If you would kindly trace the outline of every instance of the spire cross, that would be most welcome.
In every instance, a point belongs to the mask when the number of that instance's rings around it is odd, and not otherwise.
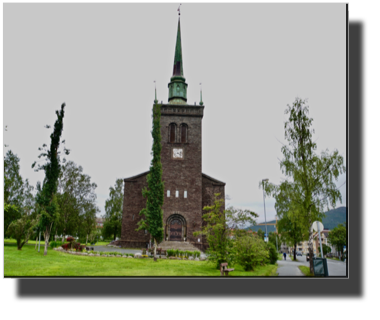
[[[180,15],[180,8],[181,4],[180,4],[177,10],[178,12],[179,17]]]

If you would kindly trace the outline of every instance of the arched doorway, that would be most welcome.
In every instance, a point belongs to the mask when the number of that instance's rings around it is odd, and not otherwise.
[[[168,218],[166,226],[167,237],[169,241],[181,241],[185,239],[187,231],[185,218],[181,215],[177,214],[173,214]]]

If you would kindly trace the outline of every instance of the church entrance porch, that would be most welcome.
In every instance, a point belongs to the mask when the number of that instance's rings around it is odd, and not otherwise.
[[[187,233],[186,221],[184,217],[181,215],[177,214],[173,214],[167,219],[166,228],[166,236],[165,238],[169,241],[182,241],[186,239]]]

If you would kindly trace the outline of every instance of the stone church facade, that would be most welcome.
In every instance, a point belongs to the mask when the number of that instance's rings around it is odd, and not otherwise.
[[[193,232],[200,231],[204,222],[202,218],[204,206],[213,204],[215,193],[220,193],[221,198],[225,199],[225,183],[202,173],[202,121],[205,107],[201,99],[199,105],[187,105],[187,84],[183,75],[183,68],[180,25],[180,20],[178,20],[178,27],[173,72],[169,85],[169,98],[167,104],[161,104],[161,129],[162,145],[161,158],[163,173],[162,178],[165,186],[163,210],[164,241],[186,241],[202,250],[208,245],[203,237],[194,237]],[[143,248],[150,239],[150,235],[145,231],[136,231],[138,222],[141,218],[138,213],[146,206],[146,199],[142,195],[142,189],[146,187],[148,171],[138,175],[124,179],[124,195],[121,239],[117,243],[123,247],[132,247]]]

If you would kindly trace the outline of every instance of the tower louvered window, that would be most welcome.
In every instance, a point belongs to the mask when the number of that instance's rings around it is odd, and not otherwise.
[[[170,124],[169,127],[169,142],[171,143],[175,143],[176,141],[176,125],[174,124]]]
[[[181,127],[181,143],[185,143],[188,142],[187,135],[188,133],[187,126],[186,124],[182,124]]]

